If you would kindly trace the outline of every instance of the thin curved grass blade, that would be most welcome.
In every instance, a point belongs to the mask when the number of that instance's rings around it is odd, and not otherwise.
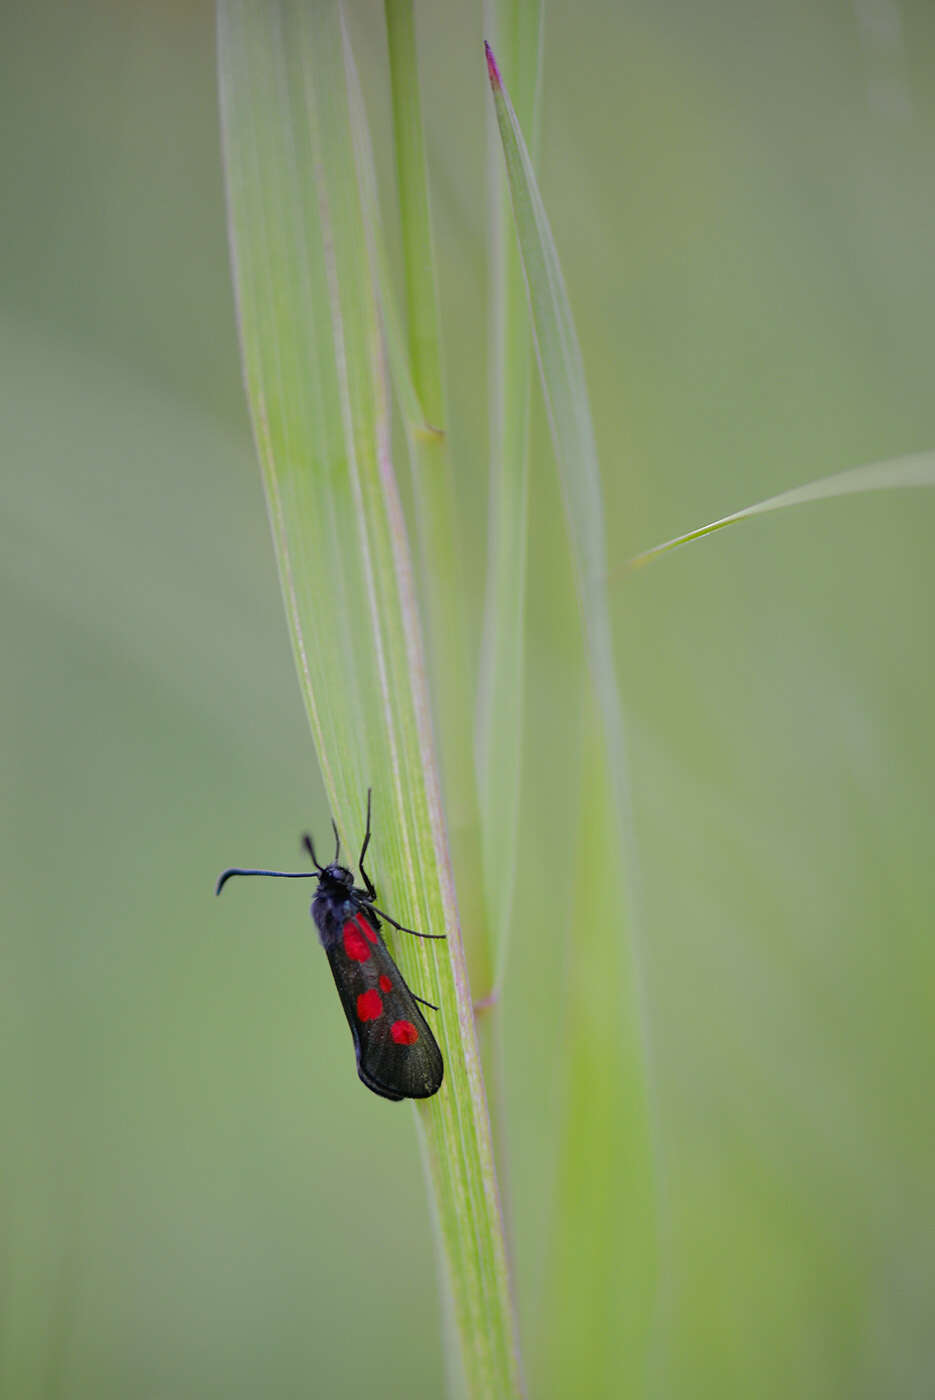
[[[496,948],[496,983],[501,982],[511,929],[517,853],[526,666],[525,637],[528,472],[532,360],[532,348],[522,264],[512,226],[509,198],[495,129],[490,132],[490,217],[491,285],[489,318],[490,486],[487,576],[475,743],[479,798],[482,815],[484,881]],[[504,0],[486,7],[514,79],[514,99],[528,131],[536,134],[542,66],[542,6],[539,0]]]
[[[771,497],[664,542],[631,558],[623,568],[633,570],[642,567],[663,555],[693,541],[704,538],[739,521],[778,510],[844,496],[870,492],[935,486],[935,452],[928,452],[859,466],[822,478]]]

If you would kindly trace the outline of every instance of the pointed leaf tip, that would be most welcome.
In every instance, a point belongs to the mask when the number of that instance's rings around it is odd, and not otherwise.
[[[501,88],[502,82],[496,60],[491,47],[486,40],[484,45],[489,77],[491,84],[496,88]]]

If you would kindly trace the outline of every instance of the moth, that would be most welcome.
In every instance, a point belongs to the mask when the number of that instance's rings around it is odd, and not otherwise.
[[[309,873],[233,868],[225,870],[217,880],[216,895],[233,876],[265,876],[277,878],[316,878],[318,883],[310,910],[329,964],[353,1038],[359,1078],[371,1091],[389,1100],[434,1096],[443,1082],[444,1066],[440,1048],[419,1006],[439,1009],[414,993],[407,985],[381,936],[381,919],[399,931],[423,938],[444,939],[444,934],[425,934],[405,927],[376,906],[377,891],[365,870],[364,861],[371,837],[371,792],[368,788],[366,830],[358,864],[362,888],[355,885],[353,873],[340,863],[340,841],[334,821],[335,859],[326,867],[319,864],[311,837],[305,833],[302,841],[315,869]]]

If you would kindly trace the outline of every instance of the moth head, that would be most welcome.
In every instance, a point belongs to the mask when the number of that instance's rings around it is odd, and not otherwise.
[[[351,890],[354,886],[354,876],[347,868],[335,863],[326,866],[319,877],[332,885]]]

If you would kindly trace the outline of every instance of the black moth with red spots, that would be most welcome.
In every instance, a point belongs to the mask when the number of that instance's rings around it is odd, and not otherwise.
[[[425,935],[404,927],[375,906],[376,891],[363,866],[370,837],[371,794],[368,789],[367,827],[358,865],[363,888],[355,887],[353,873],[339,864],[340,846],[335,826],[335,860],[325,868],[319,865],[310,836],[302,839],[315,867],[314,872],[287,872],[233,868],[222,873],[215,888],[218,895],[228,879],[236,875],[262,875],[280,878],[317,878],[318,886],[310,910],[328,959],[353,1038],[359,1078],[373,1092],[388,1099],[425,1098],[437,1093],[443,1079],[443,1058],[418,1003],[438,1009],[415,995],[408,987],[380,936],[381,918],[400,931],[420,937],[441,938],[445,935]]]

